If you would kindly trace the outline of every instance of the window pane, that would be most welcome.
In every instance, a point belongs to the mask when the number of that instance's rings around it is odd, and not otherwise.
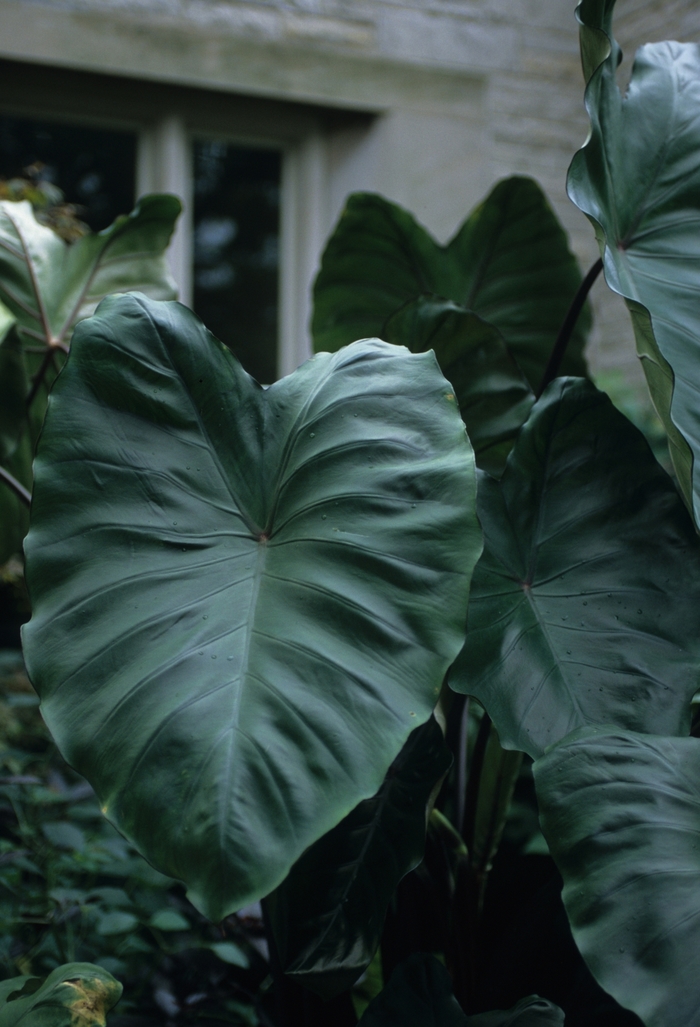
[[[136,133],[100,129],[0,115],[0,178],[27,177],[26,169],[39,164],[38,175],[61,189],[67,202],[78,206],[78,216],[96,232],[111,224],[117,215],[127,213],[133,209],[135,197]]]
[[[218,141],[201,140],[194,143],[195,194],[194,211],[194,309],[211,331],[234,352],[248,372],[263,384],[272,383],[277,377],[278,268],[281,155],[278,151],[247,148]]]

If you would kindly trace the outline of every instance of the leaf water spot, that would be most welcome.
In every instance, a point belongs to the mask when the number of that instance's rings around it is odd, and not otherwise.
[[[323,514],[322,517],[323,520],[326,520],[327,519],[327,515],[325,514]]]
[[[416,503],[412,503],[411,506],[414,510],[416,507]]]
[[[315,437],[315,433],[314,432],[310,432],[309,435],[310,438],[314,438]]]
[[[229,655],[227,658],[228,663],[229,662],[231,662],[234,660],[234,656]]]
[[[637,612],[640,616],[643,612],[641,608],[638,608],[637,611]]]
[[[409,716],[414,717],[416,716],[416,713],[412,711],[409,714]]]
[[[353,416],[355,417],[358,417],[358,414],[356,413],[355,412]]]
[[[213,660],[217,659],[217,654],[212,654],[211,657],[212,661]]]
[[[583,601],[583,605],[586,606],[588,605],[587,601]]]
[[[571,650],[569,649],[566,650],[567,655],[571,655]]]
[[[198,653],[198,655],[203,656],[204,654],[203,650],[199,650]]]
[[[203,615],[202,619],[205,620],[209,619],[208,618],[208,615]]]

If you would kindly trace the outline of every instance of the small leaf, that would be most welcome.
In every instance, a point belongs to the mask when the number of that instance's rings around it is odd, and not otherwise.
[[[451,765],[451,755],[436,720],[432,718],[413,732],[389,770],[377,795],[359,804],[343,821],[306,851],[280,887],[266,901],[283,970],[326,999],[350,987],[370,963],[379,943],[387,908],[401,878],[422,861],[425,844],[426,826],[435,790]]]
[[[97,933],[104,936],[108,936],[126,933],[136,928],[139,924],[137,917],[130,913],[118,911],[112,911],[101,916],[97,925]]]
[[[314,288],[313,338],[315,350],[334,350],[361,337],[382,335],[384,324],[401,306],[428,292],[470,310],[497,328],[533,389],[538,386],[561,324],[582,279],[563,230],[539,186],[529,178],[515,177],[499,182],[485,200],[477,206],[447,245],[442,247],[405,210],[377,195],[360,193],[351,196],[324,253]],[[582,352],[590,322],[589,311],[585,309],[568,348],[562,373],[585,374]]]
[[[0,983],[0,1027],[70,1027],[105,1027],[107,1014],[120,998],[123,986],[101,967],[87,963],[71,963],[58,967],[42,982],[35,978],[20,977]]]
[[[609,726],[577,730],[536,762],[533,767],[543,832],[565,883],[562,895],[577,946],[600,985],[651,1027],[696,1027],[700,1022],[700,986],[695,955],[700,947],[700,741],[694,738],[667,738],[621,731]]]
[[[413,729],[430,717],[446,672],[463,642],[470,575],[482,544],[476,515],[473,456],[449,386],[431,354],[416,355],[377,340],[365,340],[337,354],[319,354],[287,378],[263,390],[185,307],[132,295],[106,299],[97,315],[77,327],[69,360],[54,389],[35,464],[36,482],[26,557],[33,616],[23,633],[28,672],[41,697],[43,716],[67,760],[91,782],[107,815],[158,869],[187,882],[191,901],[215,921],[277,888],[304,851],[380,788],[387,770]]]
[[[584,71],[587,82],[585,101],[591,124],[590,138],[571,163],[567,184],[569,196],[593,224],[604,260],[605,277],[610,287],[627,300],[640,356],[654,404],[666,428],[675,469],[686,502],[700,526],[700,430],[697,414],[700,398],[700,310],[697,299],[700,258],[700,117],[700,46],[669,41],[646,45],[637,52],[630,82],[624,98],[618,87],[616,73],[622,54],[612,34],[613,0],[582,0],[577,7]]]
[[[249,964],[249,960],[245,952],[239,946],[232,942],[228,941],[214,943],[209,946],[219,959],[228,964],[237,966],[243,968],[248,968]]]
[[[524,750],[535,757],[578,726],[612,722],[629,729],[674,734],[688,733],[691,697],[696,689],[700,656],[700,548],[692,524],[670,478],[655,461],[642,434],[592,384],[580,379],[557,379],[542,395],[517,440],[500,483],[482,474],[479,489],[479,511],[485,534],[485,549],[473,577],[466,643],[449,676],[451,688],[476,696],[492,717],[504,747]]]
[[[189,930],[191,925],[186,918],[174,910],[163,909],[152,915],[148,922],[150,926],[164,932]]]
[[[534,394],[497,329],[477,315],[451,302],[427,297],[422,297],[404,306],[387,321],[383,333],[387,341],[407,346],[413,353],[433,349],[441,369],[454,388],[461,415],[466,425],[478,466],[494,475],[500,475],[518,432],[528,416],[534,401]]]
[[[81,829],[75,825],[64,820],[63,822],[51,822],[42,824],[42,832],[51,844],[59,848],[76,851],[82,851],[85,847],[85,836]]]

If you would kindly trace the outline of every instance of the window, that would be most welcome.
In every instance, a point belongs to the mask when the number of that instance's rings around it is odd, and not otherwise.
[[[64,191],[67,201],[79,205],[89,226],[98,231],[119,213],[131,210],[135,198],[149,192],[174,192],[186,206],[168,255],[182,301],[193,307],[210,329],[237,354],[248,371],[264,383],[290,372],[311,353],[308,331],[310,288],[322,247],[347,190],[343,179],[334,199],[329,188],[329,166],[333,161],[329,140],[340,139],[338,151],[344,161],[371,122],[370,116],[282,102],[1,60],[0,69],[4,86],[0,110],[0,177],[21,174],[23,168],[41,161],[43,173]]]

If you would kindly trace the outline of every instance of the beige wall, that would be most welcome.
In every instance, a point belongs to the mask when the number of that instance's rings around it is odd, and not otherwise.
[[[349,190],[376,189],[411,208],[441,239],[446,239],[495,180],[515,172],[533,175],[544,187],[565,224],[582,263],[588,266],[598,255],[589,225],[565,196],[565,175],[571,156],[587,135],[573,0],[216,0],[0,0],[0,56],[163,83],[178,83],[240,96],[292,100],[315,111],[333,107],[375,115],[364,122],[314,129],[315,144],[304,159],[315,160],[314,231],[304,258],[310,278],[320,247]],[[639,43],[660,38],[700,39],[700,4],[695,0],[617,0],[616,32],[629,58]],[[639,377],[625,309],[599,282],[595,289],[597,324],[590,355],[597,369],[621,368],[635,382]]]

